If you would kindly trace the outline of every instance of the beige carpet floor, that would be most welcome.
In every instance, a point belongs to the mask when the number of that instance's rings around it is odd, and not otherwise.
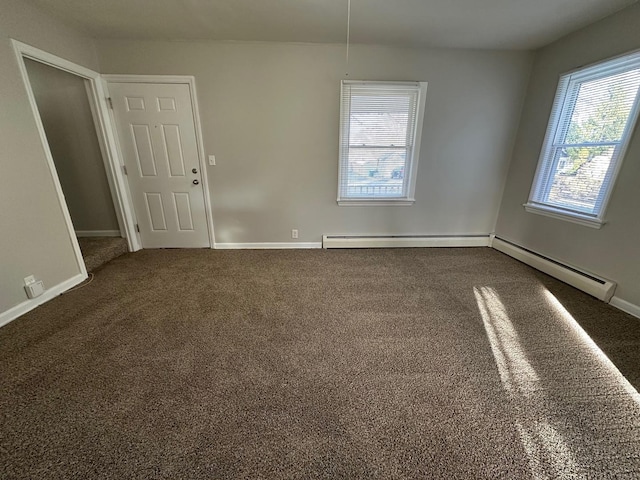
[[[640,478],[640,398],[632,384],[639,385],[640,321],[488,248],[315,251],[251,251],[161,250],[122,255],[101,268],[90,285],[57,298],[0,329],[0,479],[73,479],[380,478],[488,479],[503,478]]]

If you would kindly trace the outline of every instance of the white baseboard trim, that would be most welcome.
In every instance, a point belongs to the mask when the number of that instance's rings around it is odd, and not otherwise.
[[[534,268],[560,280],[605,302],[609,302],[616,288],[616,283],[581,270],[548,257],[533,251],[525,249],[502,239],[495,237],[492,241],[492,248],[493,248]]]
[[[267,242],[263,243],[214,243],[214,249],[317,249],[322,248],[322,243],[318,242]]]
[[[610,301],[611,305],[635,317],[640,318],[640,306],[634,304],[630,302],[624,300],[616,296],[613,296]]]
[[[455,236],[361,236],[335,235],[324,235],[322,245],[324,249],[335,248],[406,248],[429,247],[488,247],[490,239],[489,234],[483,234],[481,235]]]
[[[48,289],[40,296],[33,299],[27,300],[19,304],[0,314],[0,327],[1,327],[30,311],[44,303],[52,299],[84,281],[88,276],[81,274],[79,274]]]
[[[121,237],[121,232],[118,230],[84,230],[82,231],[76,230],[75,233],[77,237]]]

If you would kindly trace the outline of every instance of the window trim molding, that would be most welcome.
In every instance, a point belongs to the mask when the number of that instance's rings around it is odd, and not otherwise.
[[[402,197],[397,199],[391,198],[387,199],[379,198],[370,198],[338,199],[338,205],[341,206],[410,206],[415,203],[415,199]]]
[[[429,82],[413,81],[374,81],[352,80],[342,80],[340,92],[339,148],[337,205],[342,206],[412,206],[415,202],[415,193],[420,152],[423,130],[427,88]],[[368,85],[391,86],[415,86],[419,89],[418,94],[417,109],[413,145],[411,159],[408,166],[409,173],[406,188],[406,196],[389,198],[375,197],[341,197],[341,189],[343,174],[343,167],[344,130],[342,120],[345,116],[343,97],[345,85]]]
[[[582,82],[586,78],[596,77],[597,73],[588,76],[586,72],[597,67],[607,68],[607,64],[613,64],[627,58],[629,62],[640,61],[640,48],[632,51],[583,66],[560,74],[545,135],[530,191],[527,203],[523,204],[527,212],[546,216],[594,228],[599,229],[606,223],[605,218],[610,199],[612,194],[640,115],[640,91],[636,96],[635,100],[630,112],[628,122],[617,149],[617,159],[614,168],[607,174],[609,178],[609,187],[595,203],[602,205],[597,215],[584,214],[540,203],[533,198],[540,181],[539,177],[543,172],[545,161],[553,147],[559,121],[563,118],[567,104],[567,97],[572,83],[577,81]],[[557,100],[560,95],[564,97],[561,102]]]
[[[527,212],[562,220],[596,229],[600,229],[606,222],[599,218],[574,212],[567,211],[542,204],[527,202],[529,203],[522,204]]]

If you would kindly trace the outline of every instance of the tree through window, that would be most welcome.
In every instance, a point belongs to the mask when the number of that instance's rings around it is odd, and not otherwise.
[[[637,116],[640,81],[640,52],[586,68],[561,77],[538,168],[527,207],[528,211],[542,211],[581,220],[586,224],[597,227],[601,224],[606,204]]]

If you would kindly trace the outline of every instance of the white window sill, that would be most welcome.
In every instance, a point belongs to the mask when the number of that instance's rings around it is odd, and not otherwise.
[[[583,215],[576,213],[569,212],[544,205],[527,203],[523,205],[526,211],[530,213],[541,215],[574,223],[592,228],[599,229],[604,225],[604,221],[587,215]]]
[[[337,203],[340,206],[410,206],[415,203],[415,199],[401,198],[403,199],[338,199]]]

